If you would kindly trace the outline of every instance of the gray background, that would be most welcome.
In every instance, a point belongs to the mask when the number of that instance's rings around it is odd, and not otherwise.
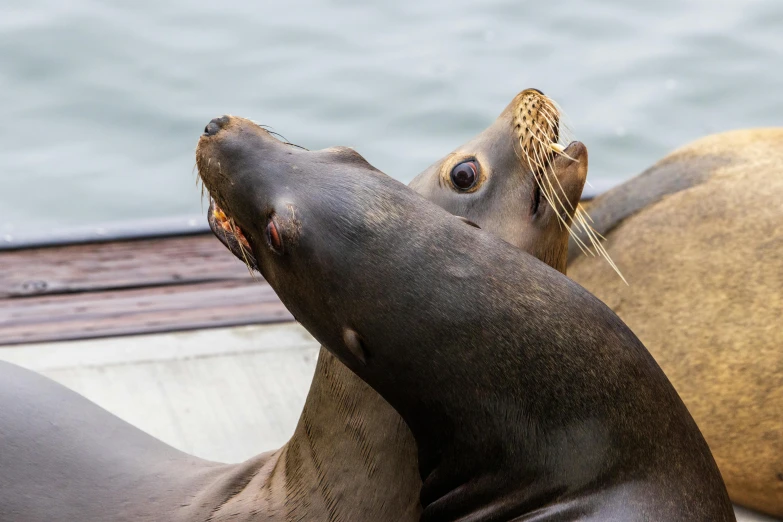
[[[705,134],[742,127],[783,124],[783,66],[783,2],[776,0],[710,0],[629,2],[617,0],[530,2],[515,0],[385,1],[238,1],[228,2],[84,0],[4,0],[0,13],[0,236],[67,226],[200,213],[201,205],[195,182],[193,151],[199,134],[210,118],[226,113],[243,115],[270,126],[295,142],[313,149],[337,144],[354,146],[375,166],[406,182],[422,169],[489,124],[520,89],[538,87],[561,103],[575,135],[590,148],[590,181],[598,190],[634,175],[672,149]]]

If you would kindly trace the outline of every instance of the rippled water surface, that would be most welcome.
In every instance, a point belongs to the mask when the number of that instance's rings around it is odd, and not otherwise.
[[[194,147],[202,128],[214,116],[232,112],[268,124],[292,141],[313,149],[337,144],[354,146],[376,167],[406,182],[429,164],[488,125],[520,89],[537,86],[562,104],[575,135],[590,147],[590,182],[599,189],[634,175],[672,149],[702,135],[734,128],[783,125],[783,2],[776,0],[712,0],[627,2],[618,0],[568,1],[553,3],[512,0],[385,2],[378,1],[196,2],[189,1],[3,0],[0,15],[0,235],[94,223],[201,213],[200,197],[194,182]]]

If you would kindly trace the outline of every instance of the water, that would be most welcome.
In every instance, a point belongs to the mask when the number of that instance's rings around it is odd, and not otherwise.
[[[402,2],[301,0],[282,2],[228,2],[85,0],[4,0],[0,12],[0,236],[69,226],[200,213],[201,205],[193,170],[195,141],[211,117],[231,112],[268,124],[292,141],[313,149],[339,144],[353,146],[378,168],[406,182],[435,160],[488,125],[519,90],[538,87],[562,104],[576,136],[590,148],[590,182],[600,188],[629,178],[677,146],[704,135],[734,128],[783,125],[783,3],[778,0],[712,0],[628,2],[617,0],[546,2],[467,0]]]

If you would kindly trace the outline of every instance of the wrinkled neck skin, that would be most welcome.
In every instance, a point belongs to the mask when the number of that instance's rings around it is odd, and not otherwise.
[[[327,351],[321,348],[315,374],[300,420],[293,436],[282,448],[270,454],[262,455],[234,468],[219,480],[208,493],[211,502],[219,504],[207,520],[211,522],[270,521],[418,521],[421,513],[419,498],[421,482],[417,465],[415,441],[401,417],[384,399]]]

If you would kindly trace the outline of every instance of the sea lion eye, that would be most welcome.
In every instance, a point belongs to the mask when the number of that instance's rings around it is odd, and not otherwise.
[[[278,230],[273,218],[270,216],[266,229],[266,237],[267,241],[270,246],[276,253],[281,254],[283,251],[283,246],[282,242],[281,237]]]
[[[461,190],[467,190],[474,186],[478,177],[478,170],[474,161],[465,161],[455,166],[452,170],[450,175],[453,185]]]

